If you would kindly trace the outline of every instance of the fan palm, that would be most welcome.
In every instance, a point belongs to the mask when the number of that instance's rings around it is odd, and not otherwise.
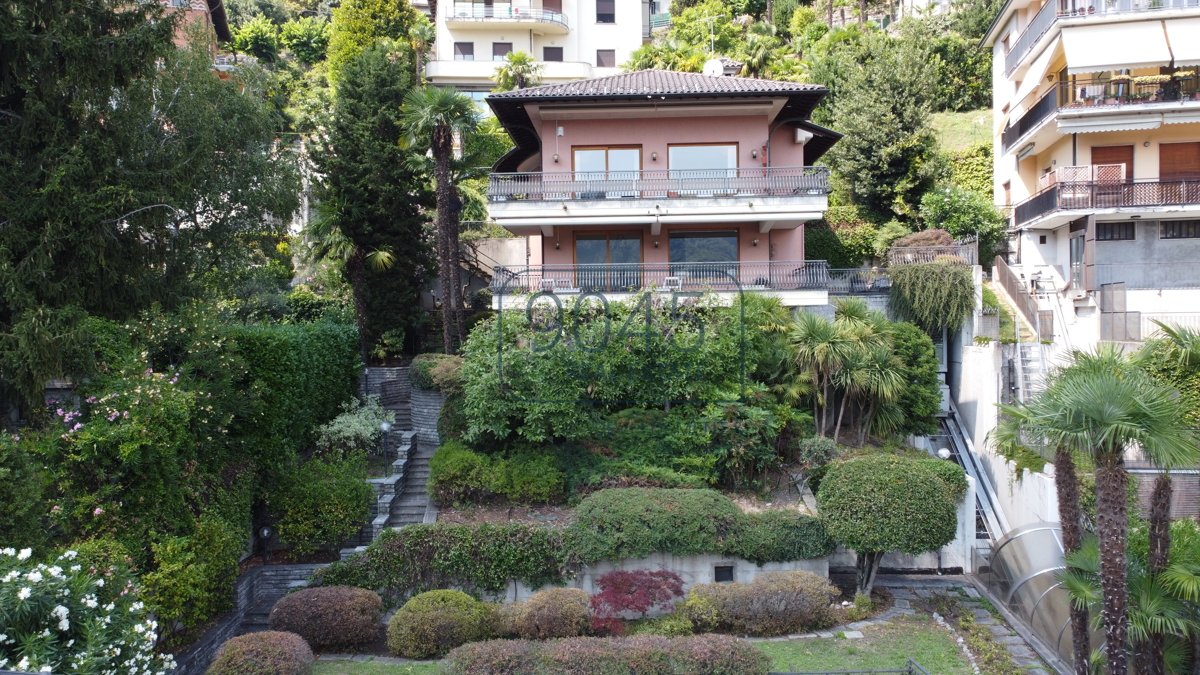
[[[426,142],[430,148],[434,163],[438,265],[443,307],[443,347],[446,353],[452,353],[463,338],[464,332],[460,250],[452,169],[453,141],[456,135],[462,137],[472,132],[478,125],[478,115],[472,99],[447,88],[424,86],[413,89],[406,94],[401,113],[402,124],[412,143]]]
[[[521,51],[516,51],[507,53],[504,63],[496,69],[493,80],[496,84],[495,91],[501,92],[535,86],[541,83],[541,68],[528,53]]]
[[[797,369],[809,373],[814,389],[814,421],[819,435],[824,436],[830,422],[830,405],[832,401],[834,375],[841,369],[854,347],[854,342],[845,329],[816,314],[802,312],[794,321],[789,336]]]
[[[1005,409],[1007,431],[1001,433],[1001,442],[1016,442],[1025,434],[1044,439],[1069,466],[1058,466],[1055,474],[1062,474],[1074,464],[1067,459],[1071,452],[1088,453],[1096,467],[1097,523],[1106,657],[1111,673],[1122,675],[1127,672],[1127,599],[1125,556],[1127,525],[1126,502],[1127,475],[1124,468],[1124,451],[1131,446],[1140,446],[1151,460],[1165,466],[1187,461],[1195,452],[1193,435],[1182,425],[1183,410],[1173,390],[1155,382],[1113,347],[1101,347],[1095,354],[1075,353],[1072,364],[1058,372],[1045,392],[1026,406]],[[1077,528],[1078,506],[1064,503],[1069,495],[1059,494],[1065,545],[1070,553],[1080,549],[1076,531],[1068,538],[1068,529]],[[1085,672],[1084,647],[1086,626],[1078,625],[1079,614],[1071,612],[1077,672]]]
[[[412,51],[416,77],[415,82],[423,84],[425,82],[424,71],[425,60],[429,50],[436,38],[436,28],[432,22],[425,20],[423,16],[419,16],[417,21],[410,27],[407,37]]]

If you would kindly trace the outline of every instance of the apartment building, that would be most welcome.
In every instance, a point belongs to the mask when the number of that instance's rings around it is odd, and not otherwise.
[[[825,261],[804,259],[804,223],[822,218],[828,203],[828,169],[813,165],[841,136],[810,121],[811,112],[828,91],[817,85],[667,71],[641,71],[563,84],[547,85],[491,95],[486,100],[517,146],[496,164],[488,182],[489,211],[496,223],[529,240],[529,265],[496,269],[493,282],[495,307],[520,306],[528,293],[547,292],[566,298],[600,294],[618,300],[647,288],[663,292],[712,292],[724,297],[747,291],[772,294],[790,307],[827,305],[829,292],[869,293],[886,289],[886,278],[869,270],[830,270]]]
[[[1014,298],[1042,336],[1071,348],[1087,348],[1101,341],[1137,342],[1157,330],[1154,320],[1200,328],[1200,90],[1196,66],[1200,66],[1200,0],[1007,0],[984,41],[993,50],[995,201],[1012,207],[1010,259],[1000,270],[1022,297]]]
[[[425,71],[431,83],[455,87],[481,101],[494,85],[492,78],[496,69],[510,52],[522,51],[531,55],[542,68],[544,83],[557,83],[615,74],[632,53],[649,38],[654,28],[669,25],[668,0],[459,0],[437,2],[437,34],[433,55]]]

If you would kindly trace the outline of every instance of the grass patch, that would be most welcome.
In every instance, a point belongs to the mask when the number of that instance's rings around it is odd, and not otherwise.
[[[980,143],[992,143],[992,109],[981,109],[976,111],[934,113],[931,117],[931,123],[937,136],[940,148],[946,152],[960,151]]]
[[[756,645],[772,659],[772,670],[785,671],[899,669],[911,658],[931,672],[941,675],[969,675],[973,672],[956,642],[946,630],[925,617],[911,617],[893,620],[890,624],[865,628],[862,639],[816,638],[771,642],[761,642]]]
[[[313,675],[434,675],[441,672],[440,662],[435,662],[400,664],[376,661],[319,660],[314,664]]]

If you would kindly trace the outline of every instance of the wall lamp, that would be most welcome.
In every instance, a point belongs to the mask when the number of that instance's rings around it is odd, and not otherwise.
[[[754,238],[752,241],[752,246],[753,246],[757,247],[759,242],[758,238]]]
[[[751,154],[752,159],[757,159],[758,157],[758,152],[757,148],[753,149],[752,149],[750,154]]]
[[[651,153],[651,161],[657,161],[658,157],[658,155],[656,151],[655,151]]]
[[[557,164],[558,163],[560,158],[558,153],[554,153],[552,156],[553,162]]]

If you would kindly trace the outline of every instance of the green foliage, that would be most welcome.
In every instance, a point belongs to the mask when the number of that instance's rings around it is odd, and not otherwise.
[[[310,673],[315,659],[310,647],[302,638],[294,633],[274,631],[260,631],[232,638],[221,646],[205,675],[306,675]]]
[[[436,353],[426,353],[415,356],[410,364],[409,373],[412,384],[421,389],[437,391],[447,395],[453,395],[462,391],[463,384],[461,371],[463,362],[463,358],[456,355],[451,355]]]
[[[317,428],[316,437],[316,447],[323,452],[347,454],[361,453],[378,454],[382,449],[383,425],[395,424],[395,413],[380,406],[378,397],[371,396],[364,401],[354,397],[342,406],[342,413],[327,423]]]
[[[589,594],[585,591],[575,588],[549,588],[535,593],[515,609],[511,629],[517,636],[527,639],[545,639],[574,637],[585,634],[591,628],[592,620]]]
[[[152,545],[154,571],[144,574],[142,579],[147,605],[161,622],[178,622],[185,628],[193,628],[204,624],[209,618],[229,609],[233,600],[230,590],[237,576],[239,559],[246,545],[244,533],[215,518],[202,516],[196,523],[195,531],[187,536],[168,538]]]
[[[957,262],[932,262],[894,266],[889,271],[892,283],[889,301],[893,312],[926,330],[957,329],[974,311],[974,283],[970,266]]]
[[[937,549],[954,539],[957,526],[957,501],[962,498],[959,484],[934,466],[951,466],[948,462],[919,460],[883,454],[856,457],[833,463],[822,481],[817,497],[825,524],[834,540],[860,554],[893,551],[915,554]],[[960,484],[965,491],[965,478]]]
[[[976,238],[978,242],[980,260],[992,260],[997,247],[1005,236],[1005,218],[993,204],[987,193],[980,193],[956,186],[942,186],[925,194],[920,201],[920,217],[926,227],[944,229],[957,239]]]
[[[547,503],[557,501],[563,497],[565,477],[557,467],[554,457],[547,454],[519,453],[509,458],[477,454],[458,441],[449,441],[438,448],[430,464],[429,491],[435,502],[444,505],[487,502],[498,499],[513,503]]]
[[[743,515],[740,525],[724,546],[724,554],[746,559],[760,565],[770,562],[780,562],[820,558],[833,552],[834,544],[819,519],[786,510],[772,510]]]
[[[367,475],[365,456],[355,453],[340,457],[314,457],[306,461],[290,474],[277,491],[268,497],[272,508],[279,513],[278,530],[280,540],[301,555],[334,548],[357,532],[366,520],[374,493],[370,485],[366,483]]]
[[[905,21],[900,24],[900,37],[898,41],[899,48],[913,48],[918,45],[931,51],[937,74],[931,103],[934,111],[963,111],[991,107],[991,51],[979,48],[979,39],[960,35],[950,30],[950,17],[939,16],[913,21]]]
[[[496,84],[494,91],[503,92],[526,88],[540,85],[542,67],[534,58],[524,51],[510,51],[505,57],[504,62],[496,70],[493,79]]]
[[[740,522],[741,512],[728,498],[715,491],[699,490],[624,488],[598,491],[582,500],[576,509],[576,520],[568,529],[571,547],[583,562],[590,563],[602,560],[639,559],[656,552],[684,555],[721,551]]]
[[[967,148],[950,154],[950,175],[949,182],[957,187],[977,193],[984,196],[990,205],[993,192],[993,166],[992,147],[990,143],[978,143]]]
[[[798,42],[809,33],[810,27],[820,22],[817,12],[810,6],[796,6],[787,21],[787,33],[794,41]],[[776,3],[776,17],[783,18],[780,12],[781,6]]]
[[[872,241],[872,252],[875,257],[882,259],[886,258],[888,252],[895,241],[911,233],[911,229],[899,221],[891,220],[886,223],[877,230]]]
[[[172,671],[175,666],[173,658],[159,654],[155,648],[157,624],[139,600],[139,594],[129,574],[122,568],[86,569],[76,558],[76,552],[70,549],[48,563],[35,563],[30,548],[17,551],[11,548],[0,549],[0,577],[9,580],[0,585],[0,601],[5,639],[0,644],[0,666],[26,672],[38,671],[95,675],[110,672],[135,672],[135,666],[150,672]]]
[[[333,9],[327,54],[331,79],[340,83],[344,68],[359,55],[384,39],[399,41],[407,40],[410,28],[418,21],[419,14],[407,0],[347,0]],[[411,56],[407,54],[404,59],[407,73],[412,73]]]
[[[378,594],[364,589],[346,586],[306,588],[290,593],[282,598],[271,608],[269,619],[271,630],[297,633],[311,646],[321,650],[343,649],[374,642],[379,638],[382,601]]]
[[[683,0],[671,4],[670,11],[675,16],[669,29],[635,51],[624,66],[627,70],[666,69],[687,72],[700,72],[705,62],[715,54],[727,56],[743,63],[741,76],[791,80],[800,79],[802,65],[795,52],[785,44],[789,17],[796,6],[795,2],[775,6],[775,24],[764,20],[747,22],[735,21],[734,17],[749,14],[759,18],[767,4],[761,0],[737,0],[731,3],[723,3],[718,0]]]
[[[278,27],[267,18],[260,15],[245,22],[234,31],[233,47],[237,51],[250,54],[263,61],[275,61],[279,45]]]
[[[407,601],[393,616],[388,624],[388,649],[392,654],[408,658],[424,659],[443,656],[456,646],[485,639],[491,634],[492,610],[485,604],[460,591],[452,590],[436,590],[419,594]]]
[[[810,572],[793,571],[760,574],[751,583],[725,583],[699,584],[692,587],[683,605],[683,612],[698,630],[704,632],[722,632],[743,635],[768,636],[805,632],[829,627],[836,621],[830,602],[840,593],[828,580]]]
[[[903,422],[898,431],[905,434],[934,434],[937,429],[936,417],[941,408],[940,376],[935,347],[929,335],[914,324],[903,322],[893,323],[891,329],[892,350],[901,363],[901,376],[906,385],[900,393],[896,403],[903,416]]]
[[[831,268],[838,269],[846,269],[858,267],[862,264],[863,260],[850,250],[833,229],[819,224],[811,224],[804,228],[805,245],[804,249],[806,258],[810,260],[827,260]]]
[[[785,406],[754,405],[755,399],[747,396],[751,403],[732,402],[711,404],[705,409],[703,419],[712,440],[712,449],[715,454],[720,475],[725,483],[737,487],[746,487],[758,484],[769,472],[781,463],[776,446],[776,440],[788,420],[787,416],[790,409]]]
[[[397,530],[387,530],[362,553],[333,564],[317,573],[316,578],[321,585],[350,585],[377,591],[391,602],[409,597],[414,593],[437,588],[458,587],[473,592],[496,593],[506,588],[509,581],[516,580],[533,587],[560,582],[571,563],[560,531],[516,524],[437,525],[410,525]]]
[[[37,459],[30,449],[30,442],[20,443],[20,436],[3,433],[0,437],[0,503],[4,504],[5,517],[0,520],[0,540],[7,545],[19,548],[32,547],[43,544],[46,536],[44,520],[48,516],[45,495],[47,488],[47,478]]]
[[[281,42],[294,56],[297,60],[306,65],[310,66],[324,59],[330,39],[331,30],[329,21],[323,18],[310,16],[293,19],[282,25],[279,36]]]
[[[1200,426],[1200,367],[1191,362],[1193,357],[1180,350],[1179,345],[1164,335],[1147,341],[1138,354],[1139,365],[1157,381],[1173,388],[1178,391],[1187,415],[1186,420],[1193,426]]]

